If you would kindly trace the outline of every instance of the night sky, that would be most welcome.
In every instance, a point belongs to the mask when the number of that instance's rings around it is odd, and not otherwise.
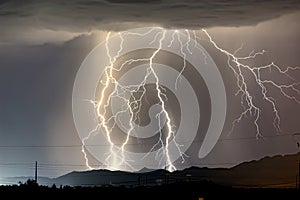
[[[207,50],[216,63],[224,81],[227,99],[227,113],[224,128],[217,144],[207,156],[201,159],[188,159],[188,165],[211,167],[231,167],[246,161],[255,160],[268,156],[292,154],[300,152],[296,142],[300,140],[300,126],[299,122],[300,104],[281,95],[279,90],[270,86],[267,91],[275,99],[281,120],[281,132],[277,132],[273,125],[274,114],[271,107],[261,99],[259,91],[253,93],[262,107],[262,113],[259,122],[263,138],[256,139],[252,117],[243,119],[229,136],[233,121],[243,110],[240,104],[240,97],[235,95],[237,90],[236,81],[231,70],[227,66],[227,57],[215,49],[200,30],[205,28],[217,44],[232,53],[243,44],[243,49],[239,52],[242,57],[253,51],[267,50],[266,54],[250,60],[249,64],[256,66],[266,65],[273,62],[283,70],[289,67],[300,67],[300,22],[300,1],[249,1],[245,3],[238,1],[209,1],[202,3],[193,0],[175,1],[171,3],[167,0],[143,1],[133,0],[127,1],[115,0],[81,1],[77,0],[44,2],[35,0],[15,1],[0,1],[0,177],[33,175],[35,160],[40,164],[39,176],[55,177],[74,170],[87,170],[81,148],[81,142],[74,124],[72,109],[72,92],[76,74],[82,62],[92,49],[105,39],[108,31],[117,32],[139,27],[156,26],[173,29],[194,29],[200,38],[198,42]],[[262,76],[281,84],[291,84],[290,80],[276,71],[267,71]],[[300,70],[293,70],[288,73],[296,82],[300,82]],[[300,101],[300,95],[292,91],[287,91]],[[198,153],[197,149],[191,148],[186,154]],[[252,91],[259,90],[252,84]],[[300,83],[294,86],[300,91]],[[97,163],[92,157],[91,162]]]

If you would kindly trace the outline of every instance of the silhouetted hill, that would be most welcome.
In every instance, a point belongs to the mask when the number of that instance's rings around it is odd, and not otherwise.
[[[98,170],[90,170],[92,171],[72,172],[62,176],[55,179],[53,180],[58,183],[64,185],[79,185],[83,186],[96,185],[111,185],[115,184],[122,185],[130,185],[135,183],[137,179],[136,178],[133,173],[120,171]]]
[[[229,169],[219,168],[214,169],[193,167],[185,169],[181,171],[176,171],[171,173],[162,169],[151,171],[145,168],[135,173],[119,171],[99,170],[84,171],[78,172],[75,171],[53,179],[42,177],[38,179],[39,184],[51,186],[53,184],[59,185],[82,186],[92,186],[113,185],[118,186],[122,185],[126,186],[161,185],[166,183],[187,182],[194,182],[206,180],[214,182],[218,184],[239,187],[295,187],[296,176],[298,173],[298,163],[300,159],[300,154],[293,155],[267,157],[257,161],[246,162]],[[25,177],[17,178],[10,178],[10,183],[14,180],[25,182]]]
[[[62,184],[79,185],[101,185],[105,184],[120,185],[151,185],[184,181],[193,181],[208,180],[220,184],[241,187],[295,187],[295,182],[298,171],[298,162],[300,157],[300,154],[294,155],[267,157],[257,161],[246,162],[229,169],[219,168],[214,169],[193,167],[180,171],[176,171],[171,173],[164,170],[146,171],[149,169],[144,169],[138,173],[133,173],[117,171],[97,170],[82,172],[72,172],[66,175],[57,178],[56,181]]]

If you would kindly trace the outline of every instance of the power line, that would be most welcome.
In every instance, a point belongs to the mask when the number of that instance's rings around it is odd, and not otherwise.
[[[69,145],[0,145],[0,148],[82,148],[82,144],[71,144]],[[222,138],[218,139],[219,142],[226,141],[235,141],[254,140],[259,140],[254,135],[253,137],[249,137],[231,138]],[[260,139],[274,138],[279,137],[295,137],[296,134],[286,134],[282,135],[272,135],[264,136]],[[107,144],[87,144],[84,146],[88,147],[107,146],[111,146]],[[142,143],[126,144],[129,146],[151,145],[153,144],[151,143],[144,143],[146,142]],[[196,143],[201,143],[205,140],[194,140],[191,142]],[[180,143],[184,144],[185,143],[189,143],[192,141],[181,141]],[[122,145],[122,143],[118,144],[115,143],[115,145]]]
[[[64,167],[86,167],[86,165],[85,164],[67,163],[39,163],[39,169],[43,168],[47,168]],[[28,166],[32,168],[33,169],[33,167],[32,167],[33,163],[27,163],[9,162],[0,162],[0,167],[3,166],[9,166],[7,167],[16,166]],[[210,166],[219,165],[228,165],[237,164],[239,163],[231,162],[218,162],[214,163],[200,163],[197,165],[206,165]],[[299,161],[295,158],[296,159],[292,159],[289,161],[293,161],[297,162]],[[102,165],[96,165],[96,164],[92,166],[98,167]],[[141,165],[136,164],[136,166],[144,166],[140,164]]]

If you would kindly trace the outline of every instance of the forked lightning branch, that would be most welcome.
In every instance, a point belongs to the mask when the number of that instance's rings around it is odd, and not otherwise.
[[[82,141],[82,152],[86,161],[86,165],[89,169],[100,168],[115,170],[137,171],[145,167],[153,169],[164,168],[170,171],[177,170],[176,163],[180,163],[184,166],[186,160],[193,156],[185,153],[192,144],[194,139],[200,134],[204,135],[202,143],[198,143],[199,147],[196,153],[199,160],[204,157],[213,149],[222,132],[225,120],[227,105],[227,98],[222,77],[215,63],[208,53],[199,43],[198,33],[202,32],[205,37],[201,40],[206,40],[214,47],[216,51],[227,56],[227,65],[234,75],[237,88],[236,96],[239,96],[243,110],[237,118],[233,120],[232,131],[241,120],[250,116],[256,131],[253,135],[258,138],[263,136],[260,127],[259,121],[263,107],[259,101],[254,101],[254,95],[249,88],[250,83],[246,76],[250,73],[254,78],[263,100],[271,105],[273,116],[273,124],[278,133],[280,133],[280,113],[276,103],[276,99],[269,94],[267,88],[271,86],[276,89],[284,97],[300,104],[298,83],[289,73],[294,70],[300,70],[298,67],[288,67],[284,69],[272,63],[258,67],[242,64],[249,59],[254,59],[258,56],[263,56],[266,51],[252,52],[248,55],[243,57],[235,56],[241,49],[231,53],[219,46],[208,32],[203,29],[198,32],[189,30],[171,30],[158,27],[144,28],[121,32],[114,35],[108,33],[105,41],[99,45],[90,53],[82,64],[76,78],[73,93],[73,114],[77,130]],[[202,114],[201,97],[196,90],[197,78],[202,76],[209,100],[208,110],[206,114]],[[289,84],[281,84],[269,79],[264,79],[261,73],[265,70],[275,70],[285,76],[289,80]],[[90,164],[88,152],[99,161],[100,165],[96,166]],[[201,120],[206,116],[210,116],[204,134],[203,132]],[[165,60],[170,60],[172,56],[179,61],[170,67]],[[179,103],[178,112],[174,112],[174,101]],[[141,123],[144,117],[149,115],[148,123]],[[147,146],[149,147],[142,150],[136,150]]]

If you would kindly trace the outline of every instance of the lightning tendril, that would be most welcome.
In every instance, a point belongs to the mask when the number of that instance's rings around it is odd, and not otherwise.
[[[155,159],[159,160],[160,166],[164,166],[169,171],[175,171],[177,168],[172,162],[169,146],[171,141],[174,143],[184,163],[186,155],[181,150],[181,145],[177,143],[175,135],[176,129],[167,110],[166,101],[168,100],[165,89],[161,86],[158,74],[153,66],[154,59],[161,50],[163,43],[168,42],[168,47],[172,46],[176,41],[180,46],[180,51],[183,58],[182,67],[178,75],[174,84],[175,89],[177,89],[186,66],[186,55],[196,53],[191,51],[191,45],[200,50],[207,64],[206,60],[207,56],[199,46],[198,42],[200,39],[197,35],[196,31],[184,30],[185,31],[173,30],[170,39],[166,41],[166,29],[159,28],[149,45],[156,43],[158,47],[154,50],[150,57],[126,60],[116,67],[116,63],[123,49],[124,41],[124,37],[130,35],[138,37],[143,37],[154,30],[154,28],[144,33],[138,33],[126,31],[117,34],[120,39],[120,44],[117,51],[114,56],[110,48],[109,40],[111,33],[108,33],[105,41],[106,55],[109,59],[109,64],[105,69],[100,82],[102,88],[99,101],[87,100],[93,105],[96,112],[96,116],[99,123],[82,141],[82,151],[86,162],[86,166],[90,169],[95,169],[89,163],[85,147],[88,139],[99,133],[100,128],[104,134],[110,147],[102,168],[117,170],[122,166],[127,166],[131,171],[136,169],[128,162],[130,158],[126,158],[125,153],[128,143],[130,135],[135,134],[136,121],[139,121],[139,114],[142,104],[142,100],[146,93],[146,84],[149,77],[154,78],[155,82],[155,94],[159,101],[157,104],[162,109],[155,116],[158,121],[158,127],[159,139],[157,143],[153,145],[149,153],[159,145],[162,147],[157,151]],[[240,96],[241,104],[243,110],[236,119],[233,120],[232,127],[229,134],[232,133],[237,124],[246,117],[252,116],[255,129],[255,138],[263,137],[261,131],[259,122],[262,111],[261,105],[255,100],[255,96],[249,88],[249,80],[246,79],[246,73],[250,73],[253,77],[258,87],[263,100],[270,104],[274,115],[273,124],[277,132],[281,133],[280,122],[280,115],[275,98],[270,95],[267,89],[268,86],[272,86],[277,89],[285,97],[299,104],[300,89],[296,88],[300,85],[288,72],[300,69],[299,67],[288,67],[284,70],[274,63],[258,67],[250,66],[242,62],[266,54],[265,50],[256,52],[252,51],[249,55],[242,57],[238,57],[237,53],[243,48],[243,44],[233,54],[222,48],[215,42],[210,34],[205,29],[201,29],[211,45],[218,51],[227,56],[227,65],[233,73],[236,80],[237,91],[235,95]],[[147,68],[143,79],[139,84],[131,85],[122,85],[118,80],[115,73],[120,71],[126,66],[136,62],[147,62]],[[126,135],[122,142],[118,145],[113,142],[112,135],[112,131],[119,119],[119,116],[124,113],[130,113],[130,118],[127,124],[121,124],[123,130],[126,130]],[[279,84],[274,81],[262,78],[261,72],[265,70],[276,70],[290,80],[291,84]],[[121,100],[122,104],[121,109],[111,117],[107,117],[107,112],[113,98]],[[181,34],[186,34],[188,38],[187,42],[181,39]],[[287,90],[293,91],[296,95],[291,95]],[[165,128],[160,124],[165,120]],[[142,95],[137,96],[133,95],[138,92]]]

